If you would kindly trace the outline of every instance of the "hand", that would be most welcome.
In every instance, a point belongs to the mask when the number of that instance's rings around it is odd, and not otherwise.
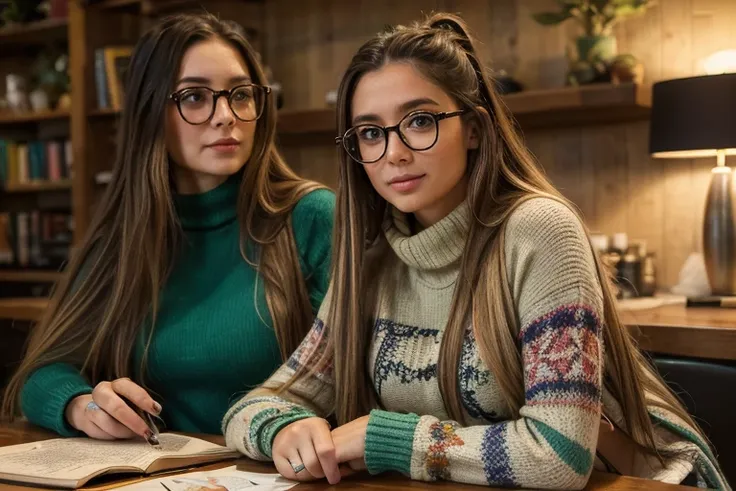
[[[325,419],[313,417],[294,422],[282,429],[275,437],[272,448],[272,458],[279,473],[287,479],[299,481],[308,481],[326,477],[330,484],[337,484],[340,480],[341,474],[335,454],[335,447],[332,440],[329,425]],[[302,464],[306,467],[296,474],[292,466],[298,466]]]
[[[363,416],[337,428],[332,431],[332,438],[335,448],[337,461],[341,463],[346,463],[354,471],[366,470],[365,457],[365,442],[369,416]]]
[[[132,438],[137,435],[147,440],[150,436],[150,431],[144,421],[120,396],[125,398],[143,410],[155,415],[159,415],[162,408],[144,389],[127,378],[122,378],[111,382],[106,381],[98,384],[94,389],[91,395],[82,395],[75,398],[67,405],[65,412],[65,418],[72,427],[83,432],[92,438],[105,440],[124,439]]]

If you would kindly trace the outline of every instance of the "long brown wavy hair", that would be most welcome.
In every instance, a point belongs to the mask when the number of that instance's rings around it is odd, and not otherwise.
[[[172,268],[182,231],[173,207],[170,163],[163,136],[165,112],[184,53],[195,43],[215,38],[228,42],[245,59],[253,84],[268,84],[254,50],[241,34],[239,26],[207,14],[179,14],[164,19],[142,36],[134,50],[129,67],[112,181],[104,195],[87,233],[52,296],[49,307],[30,335],[25,356],[6,389],[1,416],[12,419],[17,410],[23,383],[33,371],[49,363],[64,361],[78,365],[91,384],[134,374],[131,354],[135,339],[145,321],[155,326],[160,293]],[[244,260],[257,267],[264,281],[266,299],[283,359],[295,349],[306,333],[313,316],[290,222],[290,212],[301,197],[322,186],[298,177],[286,164],[274,145],[277,115],[274,99],[269,96],[262,117],[257,121],[252,153],[242,172],[237,208],[240,231],[240,250]],[[254,256],[248,258],[245,243],[256,244]],[[145,374],[146,355],[139,374]]]
[[[440,387],[447,413],[456,421],[464,421],[457,376],[467,319],[472,319],[481,358],[495,377],[510,413],[516,419],[524,402],[523,366],[516,338],[519,328],[505,267],[504,246],[504,226],[512,212],[527,199],[542,196],[563,202],[580,217],[574,206],[557,191],[541,171],[516,130],[508,109],[501,101],[488,74],[478,58],[473,39],[461,18],[448,14],[436,14],[423,22],[395,27],[364,43],[352,60],[340,86],[338,96],[338,131],[341,135],[351,126],[351,102],[355,88],[362,76],[391,62],[411,63],[422,75],[452,96],[460,108],[470,109],[478,127],[480,147],[468,154],[469,189],[467,199],[473,217],[463,255],[450,315],[442,340],[438,371]],[[372,187],[365,171],[341,149],[333,251],[331,302],[325,321],[328,331],[324,356],[305,365],[281,390],[329,362],[333,363],[336,419],[340,425],[367,414],[377,401],[367,370],[366,348],[370,343],[376,296],[376,277],[388,246],[381,227],[389,205]],[[653,370],[618,317],[610,279],[596,257],[597,274],[603,292],[606,387],[621,405],[627,429],[637,444],[648,453],[656,454],[653,427],[646,407],[650,403],[670,411],[700,431],[681,403]]]

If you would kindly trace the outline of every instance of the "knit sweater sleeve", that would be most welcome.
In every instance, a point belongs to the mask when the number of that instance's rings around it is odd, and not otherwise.
[[[490,424],[464,427],[453,421],[442,421],[432,416],[373,411],[370,416],[366,440],[366,463],[371,474],[387,470],[398,470],[418,480],[447,480],[485,485],[556,489],[582,489],[586,484],[593,466],[599,425],[602,378],[602,293],[589,243],[580,223],[573,213],[563,205],[548,199],[535,199],[522,204],[509,219],[504,237],[507,272],[519,322],[518,343],[523,366],[525,400],[517,419]],[[475,326],[476,329],[489,329],[493,326]]]
[[[247,394],[229,409],[222,422],[222,429],[228,447],[237,450],[254,460],[271,460],[271,450],[273,441],[279,431],[288,425],[299,420],[317,416],[326,417],[331,413],[334,403],[334,385],[331,360],[327,360],[316,370],[308,373],[284,391],[278,390],[302,367],[310,368],[306,364],[321,360],[327,340],[326,329],[323,321],[329,308],[329,288],[317,316],[309,332],[298,348],[282,366],[262,385]]]
[[[71,427],[66,420],[65,415],[66,406],[77,396],[91,393],[93,389],[80,372],[79,368],[67,363],[58,362],[40,368],[32,372],[24,384],[21,393],[21,400],[22,412],[31,423],[51,430],[64,437],[81,436],[80,432]]]

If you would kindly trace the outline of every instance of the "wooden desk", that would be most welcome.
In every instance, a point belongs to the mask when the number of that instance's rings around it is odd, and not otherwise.
[[[652,309],[625,311],[620,312],[623,322],[633,330],[643,350],[666,354],[725,360],[736,360],[736,309],[720,308],[687,308],[682,304],[657,307]]]
[[[642,349],[658,353],[724,360],[736,360],[736,309],[718,308],[687,308],[683,305],[668,305],[645,310],[621,311],[622,321],[633,330]],[[4,318],[29,321],[37,321],[41,317],[48,301],[41,298],[18,299],[0,299],[0,319]]]
[[[501,489],[446,482],[428,483],[410,480],[402,475],[388,474],[373,477],[364,474],[347,478],[333,488],[325,481],[302,484],[292,489],[296,491],[312,491],[334,489],[353,490],[378,489],[386,491],[422,490],[431,489],[449,489],[461,491],[472,491]],[[594,491],[687,491],[695,488],[666,484],[653,481],[594,472],[585,490]],[[26,423],[14,423],[10,425],[0,426],[0,446],[44,440],[55,436]],[[272,465],[243,458],[236,461],[238,468],[246,471],[272,473],[276,471]],[[0,483],[0,491],[28,491],[35,488]],[[196,436],[223,445],[223,436]],[[201,468],[203,469],[213,469],[233,465],[232,461],[222,463]]]

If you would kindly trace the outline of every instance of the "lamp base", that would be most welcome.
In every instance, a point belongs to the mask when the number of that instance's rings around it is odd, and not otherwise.
[[[733,176],[730,167],[720,166],[713,169],[710,185],[707,196],[703,234],[703,250],[708,277],[711,288],[713,294],[727,296],[736,295],[736,193]]]

